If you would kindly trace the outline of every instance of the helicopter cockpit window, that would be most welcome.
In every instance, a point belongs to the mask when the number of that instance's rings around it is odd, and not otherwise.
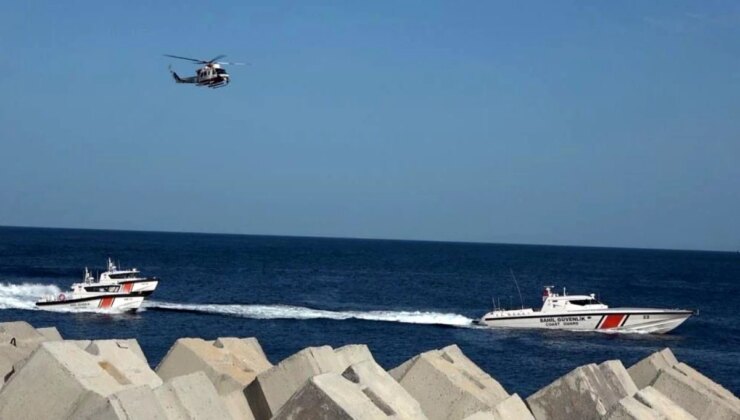
[[[224,74],[226,73],[225,69],[216,69],[216,73],[219,74]]]

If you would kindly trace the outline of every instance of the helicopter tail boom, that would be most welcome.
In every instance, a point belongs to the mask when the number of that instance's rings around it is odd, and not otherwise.
[[[177,83],[195,83],[195,78],[193,77],[182,78],[178,76],[176,72],[171,69],[171,66],[169,69],[171,73],[173,78],[176,82]]]

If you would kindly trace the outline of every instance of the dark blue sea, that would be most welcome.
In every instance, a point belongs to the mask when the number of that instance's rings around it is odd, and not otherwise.
[[[58,229],[0,228],[0,321],[25,320],[36,326],[56,326],[65,338],[136,338],[154,368],[179,336],[212,339],[222,336],[257,337],[273,364],[307,346],[367,343],[378,362],[389,370],[418,353],[456,343],[472,360],[498,380],[509,391],[526,396],[581,364],[619,358],[628,366],[662,347],[669,347],[683,360],[736,393],[740,393],[740,253],[402,241]],[[510,272],[514,272],[527,306],[539,307],[542,285],[566,286],[571,293],[595,293],[610,306],[700,309],[700,314],[665,336],[482,329],[470,326],[472,321],[491,309],[493,295],[504,305],[519,306],[519,298]],[[162,281],[143,311],[133,314],[57,313],[33,309],[37,295],[57,292],[80,280],[85,266],[101,272],[109,255],[126,267],[136,267]]]

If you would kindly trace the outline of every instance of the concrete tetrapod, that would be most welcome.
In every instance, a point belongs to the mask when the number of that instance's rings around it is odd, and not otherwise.
[[[342,377],[357,385],[364,394],[377,406],[386,413],[404,419],[427,419],[417,401],[379,365],[372,360],[365,360],[349,366],[343,373]]]
[[[660,369],[665,368],[669,368],[677,364],[678,360],[669,348],[664,348],[662,351],[656,352],[645,358],[628,368],[628,372],[639,390],[651,384],[657,376]]]
[[[600,365],[590,364],[577,368],[536,392],[527,398],[527,403],[535,418],[539,420],[544,419],[568,420],[573,418],[586,419],[597,419],[606,416],[609,412],[622,398],[630,396],[636,389],[620,361],[608,361]]]
[[[112,366],[104,366],[103,362],[73,344],[62,342],[49,342],[41,344],[20,370],[12,376],[0,393],[0,419],[69,419],[81,403],[94,404],[96,399],[102,406],[107,396],[128,387],[132,384]]]
[[[164,384],[153,391],[157,399],[166,414],[167,418],[172,420],[179,419],[220,420],[231,419],[231,415],[208,378],[203,372],[196,372],[190,374],[176,377],[169,380]]]
[[[333,351],[338,359],[340,366],[346,368],[354,364],[369,360],[375,362],[375,361],[367,345],[361,344],[350,344],[338,348]]]
[[[740,400],[731,392],[719,384],[708,378],[690,366],[680,362],[672,367],[673,368],[690,379],[699,383],[712,393],[724,400],[737,409],[740,409]]]
[[[76,407],[74,411],[68,418],[72,419],[103,420],[115,419],[136,420],[140,419],[155,420],[168,420],[167,414],[152,389],[145,385],[127,388],[109,395],[106,399],[94,398],[83,399]]]
[[[242,390],[260,373],[272,367],[256,338],[219,338],[214,341],[207,341],[197,338],[184,338],[176,341],[157,368],[157,374],[165,380],[202,370],[213,384],[234,418],[239,419],[253,419],[252,413]]]
[[[634,397],[638,401],[644,405],[649,407],[668,419],[675,420],[696,420],[696,418],[661,393],[650,386],[648,386],[637,392]]]
[[[27,346],[31,345],[36,346],[42,342],[49,340],[35,329],[28,323],[24,321],[16,321],[10,322],[0,323],[0,344],[10,344],[16,346]]]
[[[496,405],[492,411],[494,420],[507,420],[511,419],[526,420],[534,420],[534,417],[518,394],[513,394],[503,401]]]
[[[370,396],[362,392],[359,386],[350,382],[337,373],[326,373],[311,377],[281,408],[272,419],[277,420],[357,420],[386,419],[395,414],[391,409],[381,404],[375,404]]]
[[[63,339],[61,335],[55,327],[45,327],[43,328],[36,328],[36,331],[46,339],[46,341],[62,341]]]
[[[418,401],[427,417],[431,419],[461,419],[479,412],[493,409],[498,404],[510,396],[499,383],[469,360],[455,344],[439,350],[432,350],[416,356],[390,371],[391,376],[396,379],[411,396]]]
[[[480,411],[464,418],[464,420],[496,420],[496,419],[493,414],[494,413],[488,412]]]
[[[304,349],[285,359],[278,364],[261,373],[245,388],[244,392],[255,419],[264,420],[271,418],[293,394],[301,388],[311,377],[325,373],[333,373],[340,374],[348,367],[347,363],[373,357],[365,345],[358,346],[345,346],[334,351],[330,346],[312,347]]]
[[[740,400],[728,390],[721,386],[686,364],[678,361],[669,348],[651,354],[628,369],[630,375],[642,390],[635,396],[637,400],[662,412],[666,412],[673,417],[679,417],[689,415],[699,418],[740,418]]]
[[[632,396],[622,398],[616,405],[614,405],[611,409],[608,415],[603,418],[608,420],[665,420],[665,418],[658,412],[649,407],[642,404]]]
[[[512,394],[512,395],[500,403],[491,411],[480,411],[463,419],[465,420],[534,420],[534,418],[522,399],[516,394]]]
[[[132,339],[125,340],[117,339],[111,339],[109,340],[95,340],[90,343],[85,350],[88,353],[95,356],[100,360],[99,365],[109,372],[112,376],[120,375],[119,382],[124,383],[140,385],[146,385],[152,388],[159,386],[163,383],[162,379],[150,368],[148,363],[136,340]]]
[[[10,377],[41,343],[47,341],[60,341],[61,337],[55,327],[35,329],[29,324],[23,321],[10,322],[0,323],[0,388],[8,381]]]
[[[732,420],[740,419],[740,409],[729,401],[718,396],[704,385],[672,368],[659,370],[658,376],[651,386],[691,414],[699,419]]]
[[[11,345],[0,345],[0,390],[6,381],[7,382],[15,370],[13,365],[26,359],[30,354],[29,348],[18,347]]]

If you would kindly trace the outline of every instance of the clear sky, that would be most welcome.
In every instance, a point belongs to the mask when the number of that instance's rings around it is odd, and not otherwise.
[[[10,1],[0,4],[0,225],[160,230],[235,233],[727,250],[740,250],[740,4],[736,1],[515,2],[491,1],[160,2],[86,1]],[[221,54],[253,65],[229,68],[232,84],[218,91],[173,83],[166,67],[171,64],[182,75],[192,74],[194,64],[162,57],[162,53],[207,58]]]

